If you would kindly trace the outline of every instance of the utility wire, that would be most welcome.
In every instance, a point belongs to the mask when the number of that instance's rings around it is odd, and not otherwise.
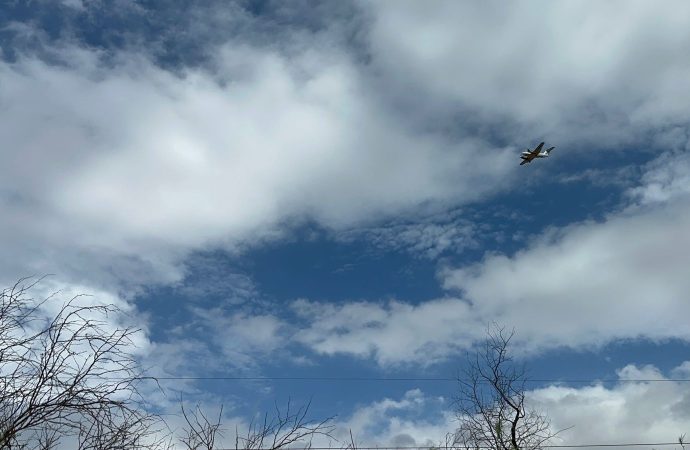
[[[679,442],[667,442],[663,443],[630,443],[586,444],[556,445],[543,445],[539,448],[584,448],[607,447],[628,447],[651,446],[657,447],[662,446],[679,445]],[[438,446],[381,446],[375,447],[355,446],[353,450],[437,450],[452,449],[456,447],[447,447],[440,445]],[[340,450],[336,447],[288,447],[284,450]],[[474,449],[491,450],[493,447],[473,447]],[[269,448],[260,448],[252,450],[273,450]],[[236,450],[234,449],[216,449],[219,450]]]
[[[448,377],[353,377],[331,376],[143,376],[135,378],[139,380],[156,380],[160,381],[189,380],[218,381],[323,381],[386,382],[422,381],[423,382],[447,382],[472,381],[467,379]],[[616,382],[621,383],[644,382],[690,382],[690,379],[683,378],[665,379],[615,379],[611,378],[593,379],[570,379],[545,378],[541,379],[526,379],[525,381],[529,383],[598,383],[596,382],[607,383]]]

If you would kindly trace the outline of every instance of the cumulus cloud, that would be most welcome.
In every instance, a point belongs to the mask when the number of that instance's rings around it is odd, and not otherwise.
[[[553,431],[563,430],[552,442],[557,445],[606,444],[637,442],[674,442],[680,434],[689,432],[690,400],[685,384],[681,382],[628,382],[635,379],[651,379],[668,380],[658,368],[649,365],[643,366],[627,365],[617,371],[619,381],[612,385],[593,384],[588,386],[572,387],[553,385],[526,391],[526,403],[549,418]],[[347,419],[338,424],[341,433],[345,438],[350,428],[360,445],[397,446],[438,445],[444,438],[446,433],[454,431],[457,426],[457,416],[450,403],[444,397],[431,397],[419,389],[411,389],[397,399],[386,398],[358,407]],[[687,366],[687,361],[671,372],[676,372]]]
[[[548,233],[533,242],[529,247],[510,258],[502,255],[490,255],[474,266],[444,272],[446,288],[461,290],[465,298],[471,300],[478,315],[506,321],[521,330],[522,338],[536,347],[564,345],[600,345],[617,338],[645,337],[653,339],[690,338],[680,318],[690,313],[685,296],[690,287],[684,267],[690,247],[685,231],[690,223],[690,198],[682,183],[690,166],[685,154],[673,156],[663,155],[650,164],[639,186],[630,190],[635,201],[627,210],[610,216],[604,223],[581,223]]]
[[[299,301],[293,305],[312,326],[295,335],[299,341],[324,354],[347,353],[366,358],[372,357],[381,365],[408,363],[427,364],[449,357],[482,337],[487,323],[495,321],[517,328],[516,348],[519,353],[532,353],[559,347],[594,348],[619,339],[642,338],[656,340],[675,339],[690,340],[685,318],[690,314],[690,304],[686,298],[690,288],[686,267],[690,244],[686,231],[690,226],[690,199],[683,184],[689,164],[685,155],[662,157],[650,166],[640,185],[630,191],[634,202],[600,222],[584,222],[546,231],[528,242],[526,247],[512,256],[489,254],[480,262],[464,267],[443,269],[439,276],[449,296],[414,305],[401,301],[379,302],[351,302],[338,305]],[[654,192],[656,201],[651,202],[649,192]]]
[[[635,207],[599,223],[579,223],[537,237],[515,256],[490,255],[474,266],[448,269],[440,275],[449,296],[412,306],[402,300],[331,305],[299,300],[292,308],[307,325],[292,338],[322,354],[349,353],[385,364],[438,361],[482,337],[486,321],[498,320],[517,327],[525,349],[534,350],[561,345],[597,345],[622,337],[689,338],[681,320],[689,312],[682,295],[690,288],[682,266],[690,245],[684,235],[690,220],[686,185],[687,102],[682,103],[690,67],[684,52],[690,30],[685,2],[651,6],[645,2],[572,5],[557,3],[518,5],[438,3],[432,8],[411,2],[357,3],[371,20],[363,35],[366,64],[333,40],[313,44],[296,36],[291,47],[238,41],[214,42],[210,64],[168,72],[139,52],[121,51],[111,55],[64,42],[52,48],[51,62],[20,53],[14,62],[0,61],[0,134],[4,136],[0,182],[2,273],[7,280],[26,273],[60,272],[67,283],[114,293],[119,288],[180,281],[185,273],[181,264],[192,251],[259,243],[282,236],[295,223],[311,219],[330,229],[345,230],[416,211],[423,204],[457,205],[478,201],[511,184],[514,165],[509,148],[497,148],[487,142],[543,133],[569,143],[599,139],[602,146],[632,142],[646,133],[680,153],[667,161],[661,158],[631,195]],[[434,256],[470,240],[472,225],[463,223],[463,228],[426,225],[398,228],[396,238],[378,233],[385,245],[406,245]],[[270,349],[284,328],[279,318],[260,313],[235,317],[261,325],[267,334],[247,345]],[[241,291],[253,291],[252,284],[240,279]],[[233,330],[238,340],[247,337],[242,329]]]
[[[280,45],[256,37],[260,28],[235,6],[241,25],[257,42],[223,33],[204,50],[206,64],[167,71],[151,61],[145,50],[98,51],[79,47],[77,36],[58,44],[42,43],[50,55],[43,60],[14,48],[14,63],[0,63],[1,131],[4,137],[0,202],[7,213],[2,224],[3,246],[14,257],[5,274],[63,271],[69,278],[89,278],[98,286],[178,282],[183,273],[178,265],[190,251],[274,238],[291,225],[309,219],[339,230],[410,212],[428,202],[457,205],[478,200],[510,184],[513,166],[508,152],[486,142],[496,137],[475,122],[494,124],[500,138],[525,136],[524,127],[538,127],[563,141],[604,137],[601,145],[634,139],[641,132],[663,129],[666,141],[683,133],[688,112],[678,93],[687,90],[688,59],[681,57],[688,31],[684,2],[656,6],[641,2],[618,4],[463,5],[440,1],[432,9],[409,2],[357,2],[360,29],[357,52],[336,36],[338,26],[324,26],[314,35],[282,30]],[[467,242],[466,233],[433,226],[402,231],[403,241],[419,239],[419,251],[434,255]],[[201,23],[215,16],[204,10]],[[670,136],[668,123],[675,123],[676,133]]]
[[[67,64],[51,65],[31,57],[0,65],[4,165],[0,198],[9,215],[2,234],[11,238],[16,267],[42,269],[55,263],[56,255],[69,254],[63,268],[106,265],[117,271],[128,264],[137,266],[136,277],[169,282],[181,276],[174,266],[189,250],[256,240],[276,235],[285,225],[309,218],[334,228],[369,221],[428,202],[460,202],[474,200],[493,190],[508,170],[508,155],[505,151],[483,152],[471,169],[463,163],[470,155],[491,147],[480,142],[448,139],[442,135],[413,133],[403,127],[373,101],[354,64],[345,55],[310,49],[289,57],[276,51],[228,43],[218,52],[214,72],[191,69],[179,76],[161,69],[141,57],[121,53],[114,63],[104,64],[93,51],[65,48],[58,52]],[[478,183],[480,179],[498,181]]]
[[[194,308],[193,312],[199,317],[200,322],[193,324],[192,327],[203,327],[205,331],[199,334],[206,335],[209,331],[213,332],[211,341],[215,343],[221,350],[229,366],[244,368],[253,366],[259,358],[257,356],[266,356],[285,346],[286,324],[273,315],[267,314],[252,315],[240,312],[227,314],[217,308],[209,309]],[[182,336],[187,337],[187,331]]]
[[[671,202],[679,198],[686,197],[690,194],[690,152],[679,151],[666,153],[649,164],[645,172],[640,185],[628,190],[627,194],[635,201],[634,206],[645,206]],[[690,138],[686,137],[683,145],[690,145]]]
[[[451,430],[453,417],[452,413],[444,410],[447,405],[446,399],[442,397],[434,397],[427,395],[419,389],[413,389],[404,393],[400,399],[385,398],[359,407],[348,417],[337,422],[336,438],[348,442],[350,429],[357,444],[364,446],[422,446],[437,445],[446,433]]]
[[[690,338],[680,318],[690,313],[684,296],[690,286],[683,266],[690,244],[682,232],[690,223],[690,209],[686,203],[680,208],[665,208],[636,216],[613,218],[602,224],[584,224],[568,227],[556,240],[545,238],[511,258],[500,255],[489,256],[482,262],[471,267],[447,271],[445,287],[461,290],[466,298],[471,299],[477,315],[503,320],[522,330],[522,338],[537,346],[580,345],[599,345],[616,338],[645,337],[660,339],[676,337],[686,339]]]
[[[688,5],[681,1],[666,3],[660,7],[641,1],[587,2],[575,4],[547,2],[519,2],[508,5],[498,2],[470,4],[438,0],[432,6],[411,1],[393,3],[360,2],[373,18],[369,41],[373,64],[384,73],[396,75],[390,81],[399,96],[410,95],[421,100],[417,110],[428,116],[429,110],[464,111],[468,121],[478,120],[480,124],[494,123],[499,137],[532,139],[535,134],[549,137],[562,145],[595,142],[600,147],[630,144],[650,133],[664,132],[667,126],[687,123],[690,111],[682,96],[690,87],[687,75],[690,71],[690,63],[683,57],[690,34]]]
[[[477,338],[476,330],[457,326],[471,316],[470,305],[458,299],[448,298],[429,301],[417,306],[396,301],[386,303],[364,302],[354,302],[338,305],[298,300],[292,305],[297,314],[311,326],[296,333],[293,339],[322,354],[346,353],[365,358],[373,357],[382,365],[410,362],[425,364],[433,363],[460,349],[469,345]]]
[[[690,289],[685,263],[690,243],[684,236],[690,224],[690,205],[685,201],[677,208],[664,207],[636,215],[611,218],[603,224],[589,223],[570,226],[553,236],[541,239],[512,257],[492,254],[474,266],[444,271],[443,285],[461,297],[432,300],[415,305],[399,302],[379,303],[351,303],[343,305],[310,304],[309,312],[314,321],[310,328],[298,335],[300,341],[323,353],[345,352],[364,357],[373,356],[382,365],[404,362],[429,363],[448,356],[469,345],[481,336],[486,322],[496,321],[514,326],[518,331],[517,341],[520,351],[532,352],[560,346],[581,347],[600,346],[617,339],[642,337],[657,340],[675,338],[690,339],[684,320],[690,312],[686,294]]]
[[[564,444],[599,443],[609,444],[627,442],[674,442],[678,436],[688,432],[688,420],[690,413],[687,389],[683,382],[621,382],[609,388],[602,385],[596,385],[579,388],[551,386],[529,392],[529,401],[536,407],[547,413],[551,420],[554,429],[572,428],[559,435]],[[654,366],[642,366],[628,365],[618,371],[619,380],[642,379],[665,379],[664,375]]]

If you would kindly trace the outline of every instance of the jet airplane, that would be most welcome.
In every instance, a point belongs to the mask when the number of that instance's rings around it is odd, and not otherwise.
[[[548,157],[550,153],[555,147],[551,147],[545,150],[542,150],[545,142],[541,142],[534,150],[527,150],[522,152],[521,156],[522,162],[519,164],[522,165],[529,163],[536,158],[544,158]]]

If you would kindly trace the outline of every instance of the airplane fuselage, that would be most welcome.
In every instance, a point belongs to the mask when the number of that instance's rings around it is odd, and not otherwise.
[[[543,151],[533,157],[538,158],[544,158],[549,156],[549,153],[545,152],[547,151]],[[523,156],[527,156],[531,154],[531,152],[527,151],[523,151],[522,154]]]
[[[542,150],[545,142],[541,142],[535,149],[531,150],[523,151],[521,155],[522,162],[519,164],[522,165],[529,163],[534,159],[539,158],[547,158],[554,147],[551,147],[545,150]]]

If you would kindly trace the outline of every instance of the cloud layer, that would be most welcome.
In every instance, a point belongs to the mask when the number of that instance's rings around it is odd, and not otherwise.
[[[507,153],[500,151],[480,156],[472,169],[463,164],[470,154],[489,147],[481,142],[452,140],[440,135],[411,133],[372,101],[353,64],[342,55],[307,49],[289,58],[275,51],[228,45],[219,50],[215,73],[192,69],[179,76],[160,69],[140,57],[123,54],[114,67],[103,65],[94,52],[68,48],[59,53],[68,64],[57,67],[29,57],[12,64],[2,63],[0,72],[5,159],[1,200],[10,213],[3,235],[11,236],[19,264],[37,271],[56,263],[53,253],[87,259],[127,260],[140,263],[141,272],[163,270],[162,281],[179,277],[168,267],[188,251],[213,246],[226,246],[272,236],[286,225],[308,219],[336,228],[373,220],[429,202],[471,201],[495,189],[495,183],[477,184],[478,179],[497,180],[507,172]],[[45,249],[39,253],[19,250],[32,245]]]
[[[508,151],[494,142],[528,143],[541,134],[563,145],[598,141],[600,147],[621,145],[652,134],[656,143],[681,142],[689,112],[679,93],[687,91],[689,66],[683,52],[689,29],[683,1],[654,7],[645,2],[573,5],[547,3],[506,7],[491,2],[477,6],[440,1],[431,9],[409,2],[360,2],[334,10],[331,23],[323,22],[324,7],[311,12],[298,27],[261,26],[260,20],[237,5],[225,11],[215,4],[194,13],[195,25],[183,22],[190,36],[204,37],[188,43],[202,55],[203,64],[184,66],[193,60],[165,21],[153,23],[162,38],[142,46],[151,36],[139,35],[143,8],[128,8],[133,32],[111,31],[128,45],[98,50],[80,45],[87,36],[70,24],[55,43],[34,23],[12,23],[6,26],[14,38],[13,59],[0,63],[3,160],[0,202],[8,213],[2,224],[4,246],[13,257],[12,267],[2,267],[9,280],[22,273],[63,272],[67,278],[91,281],[98,286],[176,281],[181,277],[180,263],[190,251],[272,238],[305,219],[336,228],[370,225],[383,218],[412,213],[423,204],[456,205],[480,200],[510,186],[515,169]],[[166,45],[181,53],[173,72],[161,68],[160,47]],[[70,15],[103,13],[98,5],[68,1]],[[277,10],[277,16],[294,20],[308,9],[299,4]],[[449,230],[431,230],[442,249]],[[246,32],[210,33],[221,25]]]
[[[362,2],[371,12],[373,22],[370,40],[373,65],[386,74],[396,74],[391,79],[399,94],[411,90],[431,110],[456,108],[471,113],[482,125],[501,124],[494,128],[499,136],[530,138],[536,134],[555,140],[560,145],[594,144],[599,148],[634,143],[669,125],[686,124],[690,115],[690,109],[682,99],[689,86],[690,63],[684,56],[690,34],[688,5],[680,0],[657,7],[642,1],[587,2],[575,4],[547,2],[519,2],[508,5],[492,1],[479,4],[437,1],[432,8],[409,0],[394,3]]]
[[[534,236],[516,255],[490,254],[474,265],[446,268],[438,276],[448,295],[418,304],[374,299],[331,304],[314,299],[292,301],[289,310],[296,322],[266,311],[196,312],[234,346],[211,343],[246,366],[283,346],[296,345],[321,355],[344,354],[373,359],[383,368],[403,364],[429,365],[447,358],[482,338],[486,323],[495,320],[517,327],[519,348],[529,353],[561,346],[594,347],[620,338],[690,339],[684,319],[690,312],[686,267],[690,218],[688,139],[690,64],[686,56],[690,30],[690,12],[685,1],[654,5],[646,2],[503,4],[488,2],[477,5],[438,1],[433,7],[403,1],[354,3],[363,18],[354,43],[342,38],[337,23],[314,32],[284,28],[278,37],[251,30],[252,39],[238,39],[231,33],[204,44],[204,63],[186,66],[184,57],[167,68],[135,39],[128,48],[97,50],[73,39],[44,44],[43,54],[18,48],[0,63],[0,129],[3,163],[0,167],[0,271],[7,282],[25,274],[57,272],[66,285],[121,302],[153,284],[176,284],[185,274],[183,263],[195,251],[256,247],[309,220],[337,231],[372,227],[368,237],[392,248],[405,247],[434,258],[448,249],[470,244],[476,225],[458,218],[438,226],[418,225],[377,233],[380,222],[481,201],[516,185],[514,150],[541,136],[565,149],[562,165],[589,148],[635,150],[650,145],[667,152],[648,167],[639,185],[628,192],[627,202],[603,221],[579,223]],[[13,27],[33,41],[47,38],[28,23]],[[240,288],[255,296],[253,283],[238,279]],[[190,339],[180,346],[191,351],[205,345]],[[202,28],[214,11],[198,14]],[[88,2],[65,2],[79,12]]]
[[[690,289],[685,262],[690,246],[686,231],[690,225],[690,199],[683,183],[690,171],[690,161],[683,152],[676,155],[664,155],[647,166],[641,183],[628,191],[625,204],[601,222],[589,221],[546,230],[526,241],[526,247],[511,256],[489,253],[482,261],[463,267],[447,267],[439,272],[439,281],[447,291],[447,296],[412,304],[403,299],[346,301],[337,303],[304,299],[293,300],[287,311],[281,308],[238,313],[211,312],[199,315],[232,347],[232,353],[246,359],[270,357],[276,350],[307,348],[319,355],[348,355],[363,359],[372,359],[385,368],[403,365],[429,365],[444,361],[471,347],[484,336],[486,324],[495,321],[516,329],[516,353],[524,355],[565,347],[577,349],[600,347],[614,341],[639,338],[660,341],[671,339],[690,340],[685,320],[690,311],[687,295]]]
[[[296,335],[299,341],[324,354],[347,353],[361,357],[372,357],[382,365],[437,362],[469,346],[482,336],[487,323],[496,321],[516,328],[519,353],[532,353],[562,346],[576,348],[597,347],[619,339],[642,338],[655,340],[674,339],[690,340],[685,318],[690,314],[690,304],[687,300],[690,284],[686,270],[690,243],[686,230],[690,227],[690,198],[683,182],[690,170],[687,155],[679,154],[674,157],[664,156],[650,164],[640,185],[629,190],[630,203],[601,222],[587,222],[546,230],[527,242],[528,246],[511,257],[500,254],[489,254],[482,261],[466,267],[443,269],[439,276],[450,297],[412,305],[402,301],[345,303],[340,305],[298,301],[293,306],[312,326]]]

